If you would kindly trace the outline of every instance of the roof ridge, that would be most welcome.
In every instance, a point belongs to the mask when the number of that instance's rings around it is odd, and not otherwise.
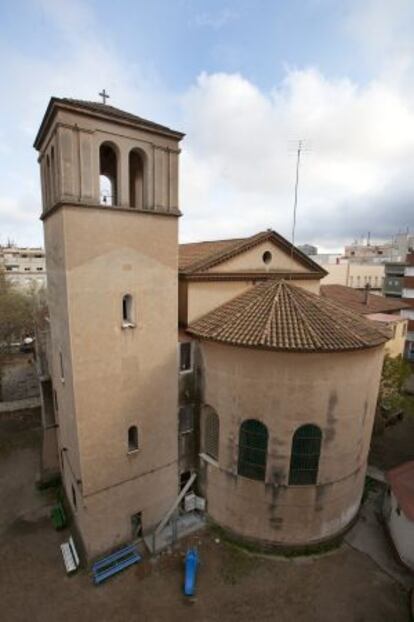
[[[300,304],[300,300],[297,300],[293,294],[293,293],[288,287],[287,291],[287,295],[290,299],[292,304],[297,310],[297,311],[305,325],[310,334],[313,338],[315,345],[317,345],[320,341],[317,336],[315,331],[312,328],[307,317],[302,308]],[[299,293],[299,299],[301,294],[306,290],[301,291],[297,288],[297,293]]]
[[[261,340],[264,344],[266,342],[266,338],[270,336],[270,329],[272,321],[272,317],[276,314],[276,303],[278,302],[281,290],[281,287],[284,280],[282,279],[276,283],[275,290],[275,294],[272,296],[273,300],[272,300],[270,312],[263,331]],[[270,285],[269,290],[273,289]]]

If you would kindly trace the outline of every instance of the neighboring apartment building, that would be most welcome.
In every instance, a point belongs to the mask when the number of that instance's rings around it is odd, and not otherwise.
[[[409,250],[414,244],[414,236],[407,231],[406,233],[400,233],[394,236],[391,241],[380,244],[371,244],[369,235],[365,242],[360,242],[356,241],[352,244],[345,247],[344,257],[351,261],[355,261],[359,263],[369,262],[372,263],[398,262],[404,260],[405,256]]]
[[[404,275],[406,266],[405,262],[388,262],[384,265],[385,271],[383,286],[383,294],[388,297],[402,298]]]
[[[309,244],[305,244],[301,245],[298,245],[298,249],[305,254],[309,256],[313,256],[318,254],[318,250],[316,246]]]
[[[384,275],[384,265],[380,264],[364,263],[351,262],[338,256],[326,255],[314,255],[310,257],[325,269],[327,273],[321,282],[325,285],[340,285],[357,289],[364,289],[368,284],[371,290],[380,291],[382,290]]]
[[[404,355],[408,326],[408,321],[403,315],[404,311],[408,309],[409,305],[400,299],[392,299],[376,294],[371,294],[368,288],[364,291],[356,290],[352,288],[339,285],[321,285],[321,295],[342,305],[357,313],[366,316],[368,319],[379,322],[386,327],[390,329],[390,338],[387,342],[385,348],[388,355],[393,357]]]
[[[26,288],[35,287],[37,288],[46,286],[46,276],[45,251],[41,248],[18,247],[11,244],[6,246],[0,246],[0,268],[3,268],[11,281],[17,286],[21,288]]]
[[[406,264],[404,270],[404,276],[402,294],[402,301],[409,307],[403,310],[402,314],[408,321],[408,330],[406,346],[406,356],[409,361],[414,361],[414,249],[407,253],[406,260]]]
[[[42,378],[43,405],[47,404],[47,448],[53,450],[78,537],[88,559],[143,535],[149,542],[169,518],[195,476],[194,489],[206,501],[206,513],[225,530],[241,538],[267,546],[299,547],[326,541],[342,532],[357,514],[363,492],[368,452],[388,331],[318,294],[325,270],[271,229],[246,238],[178,245],[178,162],[181,133],[107,105],[52,97],[35,141],[41,172],[50,322],[50,356]]]

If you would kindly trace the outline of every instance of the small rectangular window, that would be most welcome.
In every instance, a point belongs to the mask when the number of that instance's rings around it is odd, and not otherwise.
[[[60,370],[60,374],[61,380],[63,383],[65,379],[64,374],[64,369],[62,352],[59,352]]]
[[[134,452],[138,450],[139,448],[138,430],[137,426],[131,426],[128,430],[128,452]]]
[[[129,294],[124,294],[122,301],[122,324],[123,328],[131,328],[135,327],[134,318],[134,310],[133,297]]]
[[[132,538],[135,539],[141,538],[143,536],[142,521],[142,512],[139,512],[131,516]]]
[[[186,371],[191,370],[192,366],[192,342],[180,342],[180,371]]]
[[[179,430],[180,434],[193,432],[194,426],[194,410],[192,405],[186,405],[181,407],[179,411]]]
[[[74,487],[72,484],[71,488],[72,494],[72,500],[75,511],[77,508],[77,503],[76,492]]]

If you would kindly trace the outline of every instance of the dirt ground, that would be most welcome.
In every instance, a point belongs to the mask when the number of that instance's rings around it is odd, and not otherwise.
[[[343,544],[341,549],[316,559],[287,560],[252,556],[221,541],[217,544],[214,532],[206,531],[182,544],[181,548],[154,561],[148,559],[118,575],[99,587],[94,587],[86,569],[71,577],[65,575],[59,545],[69,534],[53,531],[48,515],[54,492],[37,492],[33,486],[38,464],[39,430],[26,421],[25,427],[0,420],[0,552],[0,619],[5,622],[46,622],[58,620],[81,622],[87,621],[114,622],[132,620],[143,622],[265,621],[292,622],[408,622],[408,594],[367,556]],[[199,546],[201,561],[195,603],[185,602],[182,592],[184,550],[190,543]]]

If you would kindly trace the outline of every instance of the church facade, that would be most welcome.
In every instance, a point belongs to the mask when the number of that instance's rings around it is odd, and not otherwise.
[[[206,512],[214,521],[238,536],[271,545],[302,545],[322,541],[342,531],[356,515],[361,498],[386,334],[372,323],[319,296],[319,282],[326,272],[274,231],[268,230],[247,238],[178,245],[178,161],[183,134],[104,104],[52,97],[35,141],[41,171],[51,345],[49,358],[48,399],[42,399],[54,413],[44,416],[45,438],[53,437],[52,450],[83,547],[88,558],[153,532],[167,514],[191,474],[196,473],[195,490],[206,499]]]

